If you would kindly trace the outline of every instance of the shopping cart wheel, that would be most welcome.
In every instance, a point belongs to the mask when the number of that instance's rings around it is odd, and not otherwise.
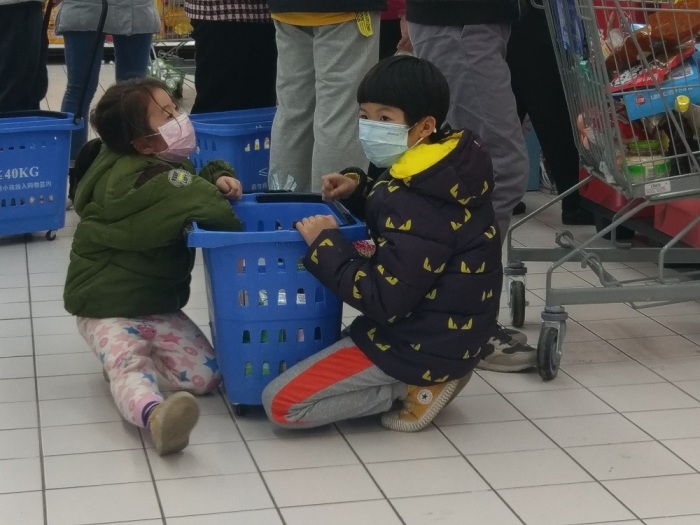
[[[47,240],[52,241],[56,239],[56,230],[50,230],[46,232],[45,237]]]
[[[517,328],[522,327],[524,323],[526,302],[525,297],[525,284],[521,281],[514,281],[516,280],[510,282],[510,296],[509,300],[511,319],[511,325]]]
[[[539,375],[545,380],[551,380],[557,375],[561,359],[561,349],[559,343],[559,329],[555,327],[543,325],[541,330],[537,348],[537,366]]]
[[[234,405],[234,411],[235,415],[240,416],[244,416],[247,414],[248,410],[248,406],[243,404],[238,404]]]

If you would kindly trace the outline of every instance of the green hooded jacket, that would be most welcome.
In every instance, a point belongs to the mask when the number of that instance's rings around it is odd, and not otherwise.
[[[214,184],[220,176],[235,173],[229,164],[221,161],[209,162],[196,176],[194,167],[188,160],[176,167],[153,157],[115,154],[104,146],[81,181],[76,194],[75,209],[81,219],[74,236],[64,294],[65,309],[75,315],[92,318],[131,317],[175,312],[183,308],[189,299],[191,275],[196,251],[187,247],[184,230],[188,223],[195,221],[208,230],[241,230],[241,224],[228,201]]]

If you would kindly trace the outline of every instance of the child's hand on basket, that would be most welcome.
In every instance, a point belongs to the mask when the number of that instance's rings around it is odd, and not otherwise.
[[[218,178],[216,182],[216,186],[222,194],[223,193],[228,199],[240,199],[242,195],[242,187],[239,181],[233,177],[225,175]]]
[[[332,215],[315,215],[296,222],[296,228],[301,234],[309,247],[313,243],[321,232],[326,229],[338,229],[338,225],[335,219]]]
[[[331,173],[322,177],[322,197],[324,201],[333,201],[339,199],[344,199],[350,197],[357,187],[358,183],[357,179],[346,176],[339,173]]]

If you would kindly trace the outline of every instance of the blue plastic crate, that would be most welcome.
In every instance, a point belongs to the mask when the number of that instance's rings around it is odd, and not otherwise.
[[[203,248],[210,320],[213,341],[228,398],[233,404],[260,405],[263,388],[288,367],[338,341],[341,323],[342,301],[306,271],[302,263],[308,245],[293,227],[294,221],[316,214],[334,214],[346,238],[354,241],[367,238],[366,227],[339,204],[323,203],[317,195],[273,194],[248,194],[234,204],[234,211],[244,224],[243,232],[217,232],[201,230],[195,225],[188,237],[189,246]]]
[[[73,123],[73,115],[66,113],[43,112],[37,111],[19,117],[20,113],[0,115],[0,235],[13,235],[48,230],[47,237],[52,238],[54,231],[64,226],[71,137],[71,132],[83,125]]]
[[[197,150],[190,158],[199,171],[210,160],[225,160],[233,166],[245,193],[264,191],[268,189],[268,175],[271,129],[276,108],[267,108],[226,112],[197,114],[191,115],[193,126],[196,132]]]

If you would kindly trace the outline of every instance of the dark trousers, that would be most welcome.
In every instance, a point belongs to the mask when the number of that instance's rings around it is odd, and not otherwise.
[[[400,19],[394,20],[381,20],[380,25],[379,50],[379,61],[392,56],[396,53],[398,44],[401,38]]]
[[[516,98],[518,112],[521,120],[528,114],[531,121],[559,193],[563,193],[578,182],[579,172],[579,154],[575,144],[571,121],[567,106],[558,66],[544,11],[532,8],[518,24],[513,26],[507,49],[507,60],[511,73],[511,85]],[[571,212],[579,208],[579,196],[577,191],[562,202],[563,212]]]
[[[381,20],[380,25],[379,50],[379,61],[392,56],[396,53],[398,44],[401,38],[400,20]],[[387,168],[379,168],[370,162],[367,175],[374,179],[378,178]]]
[[[192,36],[195,42],[195,77],[196,97],[191,113],[201,113],[268,107],[276,105],[276,94],[275,89],[277,54],[274,25],[269,23],[192,20],[193,31]]]
[[[23,110],[37,110],[48,89],[48,75],[46,66],[48,47],[48,38],[42,27],[42,3],[37,1],[29,1],[21,3],[0,6],[0,112]]]

